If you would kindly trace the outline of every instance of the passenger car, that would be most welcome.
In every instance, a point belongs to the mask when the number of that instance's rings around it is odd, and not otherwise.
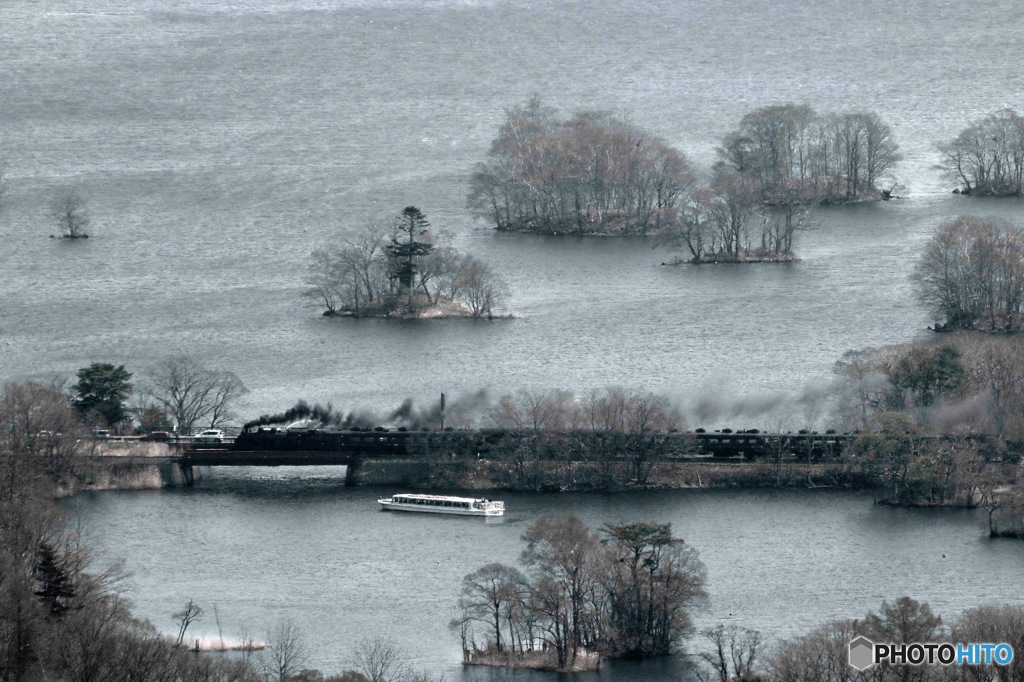
[[[217,429],[208,429],[203,431],[194,437],[194,442],[201,443],[222,443],[224,436],[224,431]]]

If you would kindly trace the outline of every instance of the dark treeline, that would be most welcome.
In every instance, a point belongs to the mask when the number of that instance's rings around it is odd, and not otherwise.
[[[692,626],[687,610],[703,599],[704,569],[695,550],[673,535],[669,524],[635,523],[603,526],[599,535],[592,532],[574,515],[538,518],[522,536],[526,545],[520,560],[526,571],[493,562],[465,576],[459,605],[462,613],[449,626],[460,634],[466,663],[533,667],[564,671],[596,668],[602,657],[643,657],[673,653]]]

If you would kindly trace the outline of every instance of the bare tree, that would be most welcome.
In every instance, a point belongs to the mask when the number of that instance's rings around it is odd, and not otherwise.
[[[852,621],[837,621],[828,624],[803,637],[783,642],[774,653],[767,658],[766,665],[770,680],[781,682],[846,682],[874,680],[879,679],[865,674],[857,674],[848,664],[849,643],[858,633]]]
[[[69,485],[75,478],[83,461],[92,454],[93,443],[85,438],[84,428],[61,385],[39,381],[28,381],[6,384],[0,392],[0,499],[8,499],[48,485]]]
[[[951,329],[985,328],[989,331],[1019,332],[1024,322],[1024,230],[1018,227],[970,216],[962,216],[946,224],[930,242],[917,270],[922,299],[933,307],[936,313],[946,318],[944,328]]]
[[[174,356],[159,363],[150,371],[148,391],[154,400],[168,410],[175,420],[179,429],[190,431],[198,422],[207,422],[211,428],[227,421],[231,417],[230,404],[248,391],[237,376],[230,372],[207,369],[188,356]]]
[[[458,269],[452,284],[452,290],[458,292],[458,298],[466,304],[474,317],[486,316],[491,317],[495,308],[500,306],[504,299],[506,288],[504,281],[489,268],[486,264],[471,256],[464,256],[458,265]]]
[[[477,165],[472,176],[468,205],[476,214],[493,220],[497,228],[582,234],[598,232],[645,233],[658,228],[693,182],[686,157],[666,143],[624,119],[603,112],[583,111],[564,121],[558,121],[557,113],[534,98],[526,106],[510,110],[489,150],[487,161]]]
[[[710,650],[701,651],[698,656],[710,666],[718,682],[752,679],[755,663],[760,652],[762,641],[761,634],[755,630],[719,624],[717,627],[701,630],[701,637],[709,643]]]
[[[346,279],[335,255],[332,251],[324,248],[317,248],[311,254],[304,283],[310,287],[304,294],[308,297],[323,303],[327,312],[332,314],[339,310],[346,302],[344,287]]]
[[[179,647],[183,644],[185,636],[189,627],[201,616],[204,611],[191,598],[182,611],[173,614],[173,618],[178,622],[179,628],[175,641],[175,646]]]
[[[378,636],[371,638],[363,639],[356,647],[354,655],[356,668],[371,682],[398,682],[410,676],[411,672],[405,654],[399,646],[383,637]]]
[[[584,645],[585,622],[590,619],[588,597],[596,584],[595,566],[599,545],[598,539],[578,517],[570,514],[538,518],[522,536],[528,545],[521,555],[521,561],[532,569],[536,577],[531,596],[542,619],[539,624],[548,634],[555,649],[559,669],[568,669],[572,667]]]
[[[59,227],[64,237],[71,238],[89,237],[84,231],[90,223],[90,218],[86,201],[77,187],[71,187],[63,190],[53,201],[50,208],[50,214]]]
[[[513,648],[516,634],[514,614],[526,591],[526,579],[519,570],[499,563],[488,564],[464,577],[461,597],[458,603],[468,618],[485,623],[493,635],[491,639],[497,652],[502,652],[507,645]],[[508,644],[503,643],[503,631],[507,633]]]
[[[307,657],[306,647],[302,640],[300,631],[293,621],[287,619],[278,623],[268,635],[268,648],[261,653],[261,660],[265,673],[277,682],[285,682],[302,667]]]

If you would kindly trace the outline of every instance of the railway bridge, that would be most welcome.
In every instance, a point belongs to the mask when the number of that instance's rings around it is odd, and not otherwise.
[[[425,465],[423,459],[392,449],[336,446],[331,448],[303,448],[299,446],[285,449],[249,448],[243,443],[205,443],[173,444],[170,461],[179,468],[182,483],[192,485],[196,477],[196,467],[268,467],[291,466],[346,466],[346,485],[402,484],[412,481]]]
[[[244,431],[231,442],[218,443],[184,442],[173,444],[172,461],[180,468],[181,480],[188,485],[195,480],[195,467],[222,466],[347,466],[346,485],[397,484],[413,482],[440,453],[499,457],[509,442],[532,433],[493,429],[455,431],[361,430],[340,431],[317,429],[283,429],[263,427]],[[796,455],[821,457],[836,452],[850,436],[843,434],[771,434],[727,430],[723,432],[652,434],[658,444],[656,458],[723,457],[750,459],[788,452]]]

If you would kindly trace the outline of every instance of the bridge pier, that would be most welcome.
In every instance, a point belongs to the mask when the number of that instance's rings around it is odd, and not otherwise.
[[[199,468],[189,464],[167,460],[158,465],[160,481],[164,487],[192,486],[196,480],[201,478]]]

